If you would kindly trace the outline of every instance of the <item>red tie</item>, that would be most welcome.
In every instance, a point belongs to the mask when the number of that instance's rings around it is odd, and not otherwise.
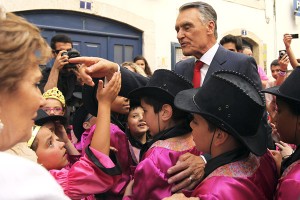
[[[203,66],[204,63],[203,62],[198,60],[198,61],[195,62],[193,77],[193,80],[194,88],[196,88],[200,87],[201,83],[200,84],[201,79],[201,75],[200,70]]]

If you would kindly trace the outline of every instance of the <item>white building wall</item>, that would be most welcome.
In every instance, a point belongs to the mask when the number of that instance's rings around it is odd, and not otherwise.
[[[159,68],[171,69],[171,42],[177,42],[176,36],[176,32],[174,28],[179,6],[192,0],[96,0],[90,0],[92,3],[92,10],[88,11],[79,8],[79,0],[2,0],[2,3],[8,11],[17,11],[41,9],[47,9],[70,10],[92,14],[116,20],[133,26],[143,31],[143,52],[153,70]],[[265,65],[269,75],[269,66],[273,59],[278,58],[278,50],[284,49],[283,38],[284,33],[300,33],[300,17],[293,16],[293,0],[203,0],[212,5],[215,9],[218,15],[218,32],[220,40],[226,34],[231,33],[240,34],[240,29],[245,29],[249,33],[249,37],[255,38],[260,45],[259,54],[256,55],[257,61],[261,66]],[[292,41],[292,47],[297,58],[300,58],[300,39]],[[276,8],[274,13],[274,2]]]

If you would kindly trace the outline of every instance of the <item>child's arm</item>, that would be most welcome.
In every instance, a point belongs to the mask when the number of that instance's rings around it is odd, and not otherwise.
[[[71,155],[81,155],[69,139],[67,135],[66,131],[63,125],[58,122],[55,122],[55,134],[59,137],[61,141],[65,142],[65,146],[68,154]]]
[[[110,132],[111,104],[119,93],[121,86],[121,77],[120,72],[116,72],[113,76],[111,80],[106,84],[104,88],[103,87],[103,81],[101,80],[99,81],[97,93],[98,105],[98,114],[96,123],[96,127],[90,146],[100,152],[101,152],[106,155],[109,155],[110,147]]]

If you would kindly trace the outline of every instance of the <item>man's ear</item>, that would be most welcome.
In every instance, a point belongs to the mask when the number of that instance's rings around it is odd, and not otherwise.
[[[171,106],[172,105],[166,104],[165,103],[162,107],[161,112],[160,110],[161,115],[161,119],[164,121],[165,121],[169,120],[172,116],[173,114],[173,110]]]
[[[210,35],[214,35],[215,23],[213,21],[209,21],[207,24],[207,33]]]

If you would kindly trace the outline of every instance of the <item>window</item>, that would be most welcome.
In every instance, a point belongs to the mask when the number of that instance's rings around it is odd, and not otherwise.
[[[114,62],[120,64],[126,61],[132,61],[133,59],[133,57],[134,47],[130,45],[125,45],[115,44],[114,47]]]
[[[171,46],[171,70],[174,70],[175,66],[176,63],[184,59],[185,59],[189,58],[183,55],[181,47],[179,43],[173,43],[172,41]]]

